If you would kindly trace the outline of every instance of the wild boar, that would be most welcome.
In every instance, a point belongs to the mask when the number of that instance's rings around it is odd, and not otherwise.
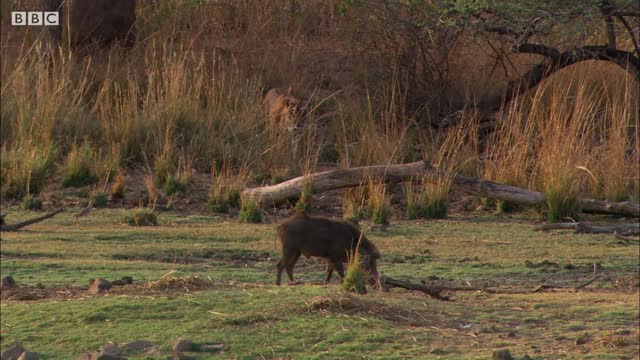
[[[357,248],[361,263],[366,271],[371,275],[370,281],[373,285],[378,276],[376,264],[381,255],[375,245],[371,242],[357,229],[353,225],[346,222],[333,220],[322,217],[310,216],[303,212],[297,212],[278,226],[276,235],[282,246],[282,257],[277,266],[277,275],[276,286],[281,284],[282,269],[286,269],[289,279],[293,281],[293,269],[300,255],[303,254],[307,257],[320,257],[326,260],[326,275],[325,284],[330,281],[333,271],[337,271],[342,280],[344,276],[344,264]]]
[[[59,26],[49,26],[50,36],[54,46],[68,45],[73,49],[83,48],[94,43],[105,47],[115,41],[119,41],[124,47],[130,47],[134,45],[136,38],[136,0],[42,0],[46,11],[56,11],[60,13]]]

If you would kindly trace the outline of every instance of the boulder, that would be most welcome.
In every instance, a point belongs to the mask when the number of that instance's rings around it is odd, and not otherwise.
[[[109,281],[102,278],[93,279],[93,280],[88,290],[89,293],[95,294],[104,292],[108,290],[112,287],[111,283]]]

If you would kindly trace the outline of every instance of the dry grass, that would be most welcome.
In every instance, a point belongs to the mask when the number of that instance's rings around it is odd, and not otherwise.
[[[323,314],[337,314],[348,317],[352,316],[367,315],[377,317],[398,324],[410,326],[431,326],[434,321],[429,317],[428,312],[421,312],[405,307],[396,306],[388,304],[382,301],[378,301],[370,296],[360,296],[345,292],[335,292],[329,295],[312,298],[306,305],[307,312],[317,312]]]
[[[219,4],[181,0],[140,3],[138,23],[140,42],[128,53],[117,47],[84,58],[68,55],[64,50],[54,56],[52,66],[41,60],[36,47],[40,34],[32,29],[2,26],[1,98],[2,192],[6,198],[20,198],[29,192],[36,193],[54,176],[54,166],[77,158],[73,144],[91,144],[97,180],[106,182],[122,169],[146,166],[157,182],[149,197],[156,200],[161,190],[168,194],[187,191],[192,169],[207,173],[212,163],[225,163],[236,175],[243,171],[248,178],[278,180],[316,171],[319,162],[328,161],[344,168],[364,165],[399,163],[424,158],[450,174],[459,172],[549,193],[548,211],[552,219],[575,215],[575,197],[588,196],[612,200],[639,199],[640,189],[636,174],[628,170],[640,160],[638,134],[639,114],[637,83],[611,64],[587,63],[565,69],[527,94],[512,101],[498,119],[497,130],[482,144],[477,143],[478,125],[472,110],[466,111],[462,124],[445,133],[421,129],[417,124],[440,118],[444,113],[498,91],[507,79],[503,74],[489,74],[482,68],[493,61],[473,38],[449,28],[430,33],[430,38],[415,38],[397,17],[415,20],[406,9],[354,6],[342,14],[332,2],[313,1],[297,7],[284,0],[266,2],[224,1]],[[273,86],[289,90],[307,102],[309,127],[296,137],[265,127],[261,101],[263,90]],[[448,192],[449,180],[428,179],[434,188],[420,190],[442,200]],[[411,43],[424,41],[429,54],[411,57]],[[514,70],[525,66],[514,60]]]

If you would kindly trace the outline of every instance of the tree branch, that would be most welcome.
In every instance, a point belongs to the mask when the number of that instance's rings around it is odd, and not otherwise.
[[[3,222],[0,225],[0,231],[15,231],[23,227],[45,220],[54,216],[59,213],[65,210],[61,208],[54,211],[35,218],[30,219],[16,224],[7,224]],[[4,220],[4,215],[3,218]]]
[[[624,25],[628,32],[630,36],[636,52],[636,56],[640,57],[640,46],[636,37],[636,35],[633,29],[627,20],[622,16],[617,16],[618,20]]]
[[[603,16],[604,17],[605,25],[607,31],[608,47],[611,49],[617,49],[616,42],[616,36],[614,23],[613,18],[611,14],[615,11],[615,6],[608,0],[601,0],[598,5]]]

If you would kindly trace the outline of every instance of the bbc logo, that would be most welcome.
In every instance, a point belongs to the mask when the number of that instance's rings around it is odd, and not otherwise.
[[[11,26],[59,26],[59,12],[39,12],[11,12]]]

